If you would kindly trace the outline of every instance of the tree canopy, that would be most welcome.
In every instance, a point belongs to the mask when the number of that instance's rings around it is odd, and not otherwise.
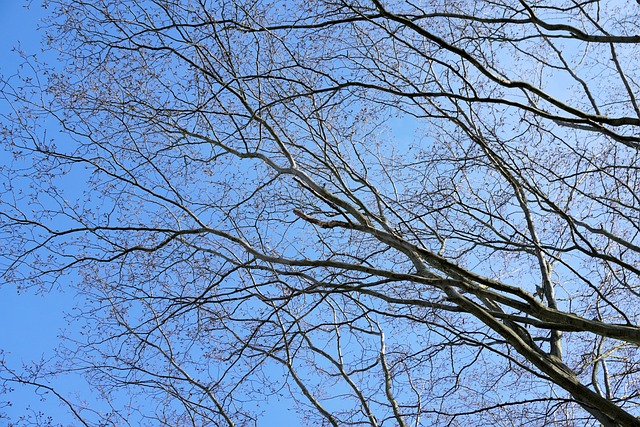
[[[284,396],[309,426],[336,426],[639,425],[640,405],[640,163],[640,5],[631,0],[456,0],[452,1],[350,0],[51,0],[45,40],[52,63],[28,56],[21,76],[4,79],[2,93],[13,112],[3,116],[0,208],[1,270],[5,283],[45,290],[60,286],[84,297],[72,321],[81,332],[64,340],[51,372],[78,371],[110,407],[100,412],[61,396],[78,422],[88,425],[260,426],[260,412],[273,396]],[[20,382],[46,384],[45,372],[20,372],[1,366],[3,387]]]

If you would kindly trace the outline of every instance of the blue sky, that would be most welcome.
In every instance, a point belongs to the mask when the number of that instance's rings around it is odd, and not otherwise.
[[[30,365],[42,359],[49,359],[55,354],[54,350],[60,342],[59,338],[66,326],[65,315],[73,309],[74,299],[70,292],[64,293],[56,289],[42,294],[29,289],[20,291],[12,284],[0,283],[0,349],[4,351],[5,360],[10,367],[18,370],[24,365]],[[7,0],[0,0],[0,73],[5,79],[19,72],[21,60],[16,50],[19,49],[28,55],[41,53],[39,22],[46,13],[37,1]],[[44,396],[32,387],[16,387],[15,391],[6,396],[0,396],[0,402],[11,401],[11,408],[0,408],[0,413],[5,412],[16,419],[28,413],[41,412],[45,418],[51,416],[54,422],[66,425],[76,425],[77,421],[68,412],[59,401],[49,394]],[[260,421],[260,426],[281,425],[296,426],[298,423],[292,412],[274,399],[270,399],[265,415]],[[83,380],[79,377],[65,376],[52,385],[66,396],[72,398],[77,392],[85,399],[87,390]],[[0,114],[6,114],[8,107],[5,101],[0,98]],[[0,424],[7,422],[0,417]],[[0,152],[0,156],[7,154]]]
[[[0,287],[0,347],[25,359],[35,358],[50,349],[55,342],[58,331],[64,324],[61,314],[64,299],[55,298],[51,295],[36,295],[28,291],[19,294],[14,286],[3,283]],[[16,74],[19,70],[20,56],[13,50],[19,47],[28,54],[39,51],[39,34],[37,30],[38,20],[43,14],[43,10],[38,5],[32,5],[30,9],[23,7],[26,2],[10,0],[0,0],[0,73],[5,77]],[[7,107],[4,101],[0,101],[0,111],[5,112]]]
[[[65,325],[64,312],[72,307],[72,298],[57,292],[38,295],[28,290],[19,293],[15,286],[1,282],[0,287],[0,349],[5,350],[5,358],[9,365],[15,368],[52,355],[60,334]],[[46,14],[37,1],[32,1],[30,7],[26,7],[29,2],[17,0],[0,0],[0,73],[5,79],[19,72],[20,57],[15,50],[19,49],[30,55],[40,51],[40,34],[37,30],[39,19]],[[8,396],[3,396],[2,400],[11,400],[12,406],[10,414],[18,417],[31,409],[40,409],[57,418],[63,416],[64,412],[57,402],[52,399],[41,400],[33,388],[19,388]],[[5,113],[7,109],[7,104],[0,100],[0,112]]]

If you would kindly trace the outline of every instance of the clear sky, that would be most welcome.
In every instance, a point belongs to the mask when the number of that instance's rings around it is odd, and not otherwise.
[[[0,348],[4,353],[5,362],[11,367],[19,370],[24,365],[31,365],[35,361],[52,357],[59,342],[59,338],[66,326],[65,314],[71,311],[74,305],[73,295],[55,290],[39,294],[32,290],[19,290],[13,285],[0,282]],[[39,22],[46,14],[39,1],[29,0],[0,0],[0,73],[5,79],[20,72],[21,57],[15,50],[19,49],[28,55],[41,53],[40,39],[42,34],[38,30]],[[33,387],[18,387],[7,396],[0,396],[0,414],[7,412],[14,420],[23,415],[41,412],[45,417],[51,417],[55,424],[76,425],[77,421],[68,412],[59,401],[49,394],[44,395]],[[281,425],[290,426],[298,426],[298,421],[290,410],[273,398],[259,422],[261,426]],[[86,386],[82,378],[70,376],[62,379],[53,385],[66,396],[71,397],[76,394],[86,397]],[[5,115],[9,109],[5,99],[0,99],[0,114]],[[11,401],[11,408],[1,408],[4,401]],[[1,157],[7,154],[1,151],[0,162],[8,160]],[[0,415],[0,425],[6,422]],[[0,248],[0,259],[3,252]]]
[[[50,347],[52,333],[55,338],[56,329],[62,325],[61,319],[50,310],[50,304],[42,297],[31,295],[18,295],[16,288],[3,283],[0,289],[0,347],[14,355],[20,354],[27,358],[32,358]],[[27,52],[35,52],[39,47],[39,36],[37,30],[38,19],[43,13],[38,6],[32,5],[30,9],[25,8],[26,2],[18,0],[0,0],[0,72],[4,78],[18,73],[20,58],[15,49],[19,48]],[[0,103],[0,111],[6,112],[7,106],[3,99]]]
[[[11,366],[17,368],[41,359],[50,357],[58,341],[57,337],[65,326],[64,313],[72,307],[72,298],[57,292],[38,295],[29,290],[20,292],[14,286],[0,282],[0,347],[5,353],[5,361]],[[5,78],[19,73],[20,55],[16,52],[17,48],[28,54],[40,53],[40,34],[37,30],[40,18],[45,14],[38,1],[0,0],[0,74]],[[8,396],[0,397],[1,401],[11,400],[12,408],[3,410],[14,416],[20,416],[31,410],[42,410],[55,418],[63,417],[64,412],[58,402],[53,399],[42,401],[33,388],[18,388]],[[0,113],[6,113],[8,106],[4,100],[0,100]],[[0,156],[7,154],[0,152]]]

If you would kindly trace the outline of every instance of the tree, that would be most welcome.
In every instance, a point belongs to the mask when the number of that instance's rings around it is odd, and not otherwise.
[[[4,164],[1,227],[7,251],[3,260],[5,281],[48,289],[63,282],[87,298],[76,320],[85,332],[74,341],[64,341],[59,368],[79,370],[112,407],[97,418],[74,402],[66,402],[86,424],[123,425],[130,416],[150,425],[254,425],[266,397],[288,395],[309,425],[417,426],[422,425],[639,425],[640,255],[639,83],[640,10],[634,1],[515,0],[479,1],[322,0],[281,2],[276,0],[57,0],[47,24],[49,48],[59,56],[58,67],[27,59],[33,75],[5,81],[3,92],[15,111],[4,119],[5,148],[15,156]],[[17,373],[4,372],[5,383],[31,381]],[[52,139],[45,131],[54,121],[65,131]]]

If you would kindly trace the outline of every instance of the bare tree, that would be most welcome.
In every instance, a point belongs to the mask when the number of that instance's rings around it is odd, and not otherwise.
[[[56,0],[47,26],[49,46],[63,64],[50,67],[30,58],[31,75],[6,81],[3,92],[15,112],[5,117],[4,141],[15,160],[3,162],[2,229],[5,281],[46,288],[75,278],[74,292],[87,296],[76,323],[87,330],[81,340],[65,341],[59,369],[79,370],[113,407],[95,424],[124,426],[132,415],[148,425],[253,425],[259,421],[260,403],[270,395],[288,395],[308,425],[354,426],[487,425],[639,425],[640,313],[640,106],[640,8],[634,1],[516,0],[476,1],[324,0],[312,1],[206,0]],[[87,409],[65,399],[80,421],[94,423]],[[3,372],[4,381],[36,381],[13,371]],[[53,138],[45,132],[54,121],[65,130]]]

